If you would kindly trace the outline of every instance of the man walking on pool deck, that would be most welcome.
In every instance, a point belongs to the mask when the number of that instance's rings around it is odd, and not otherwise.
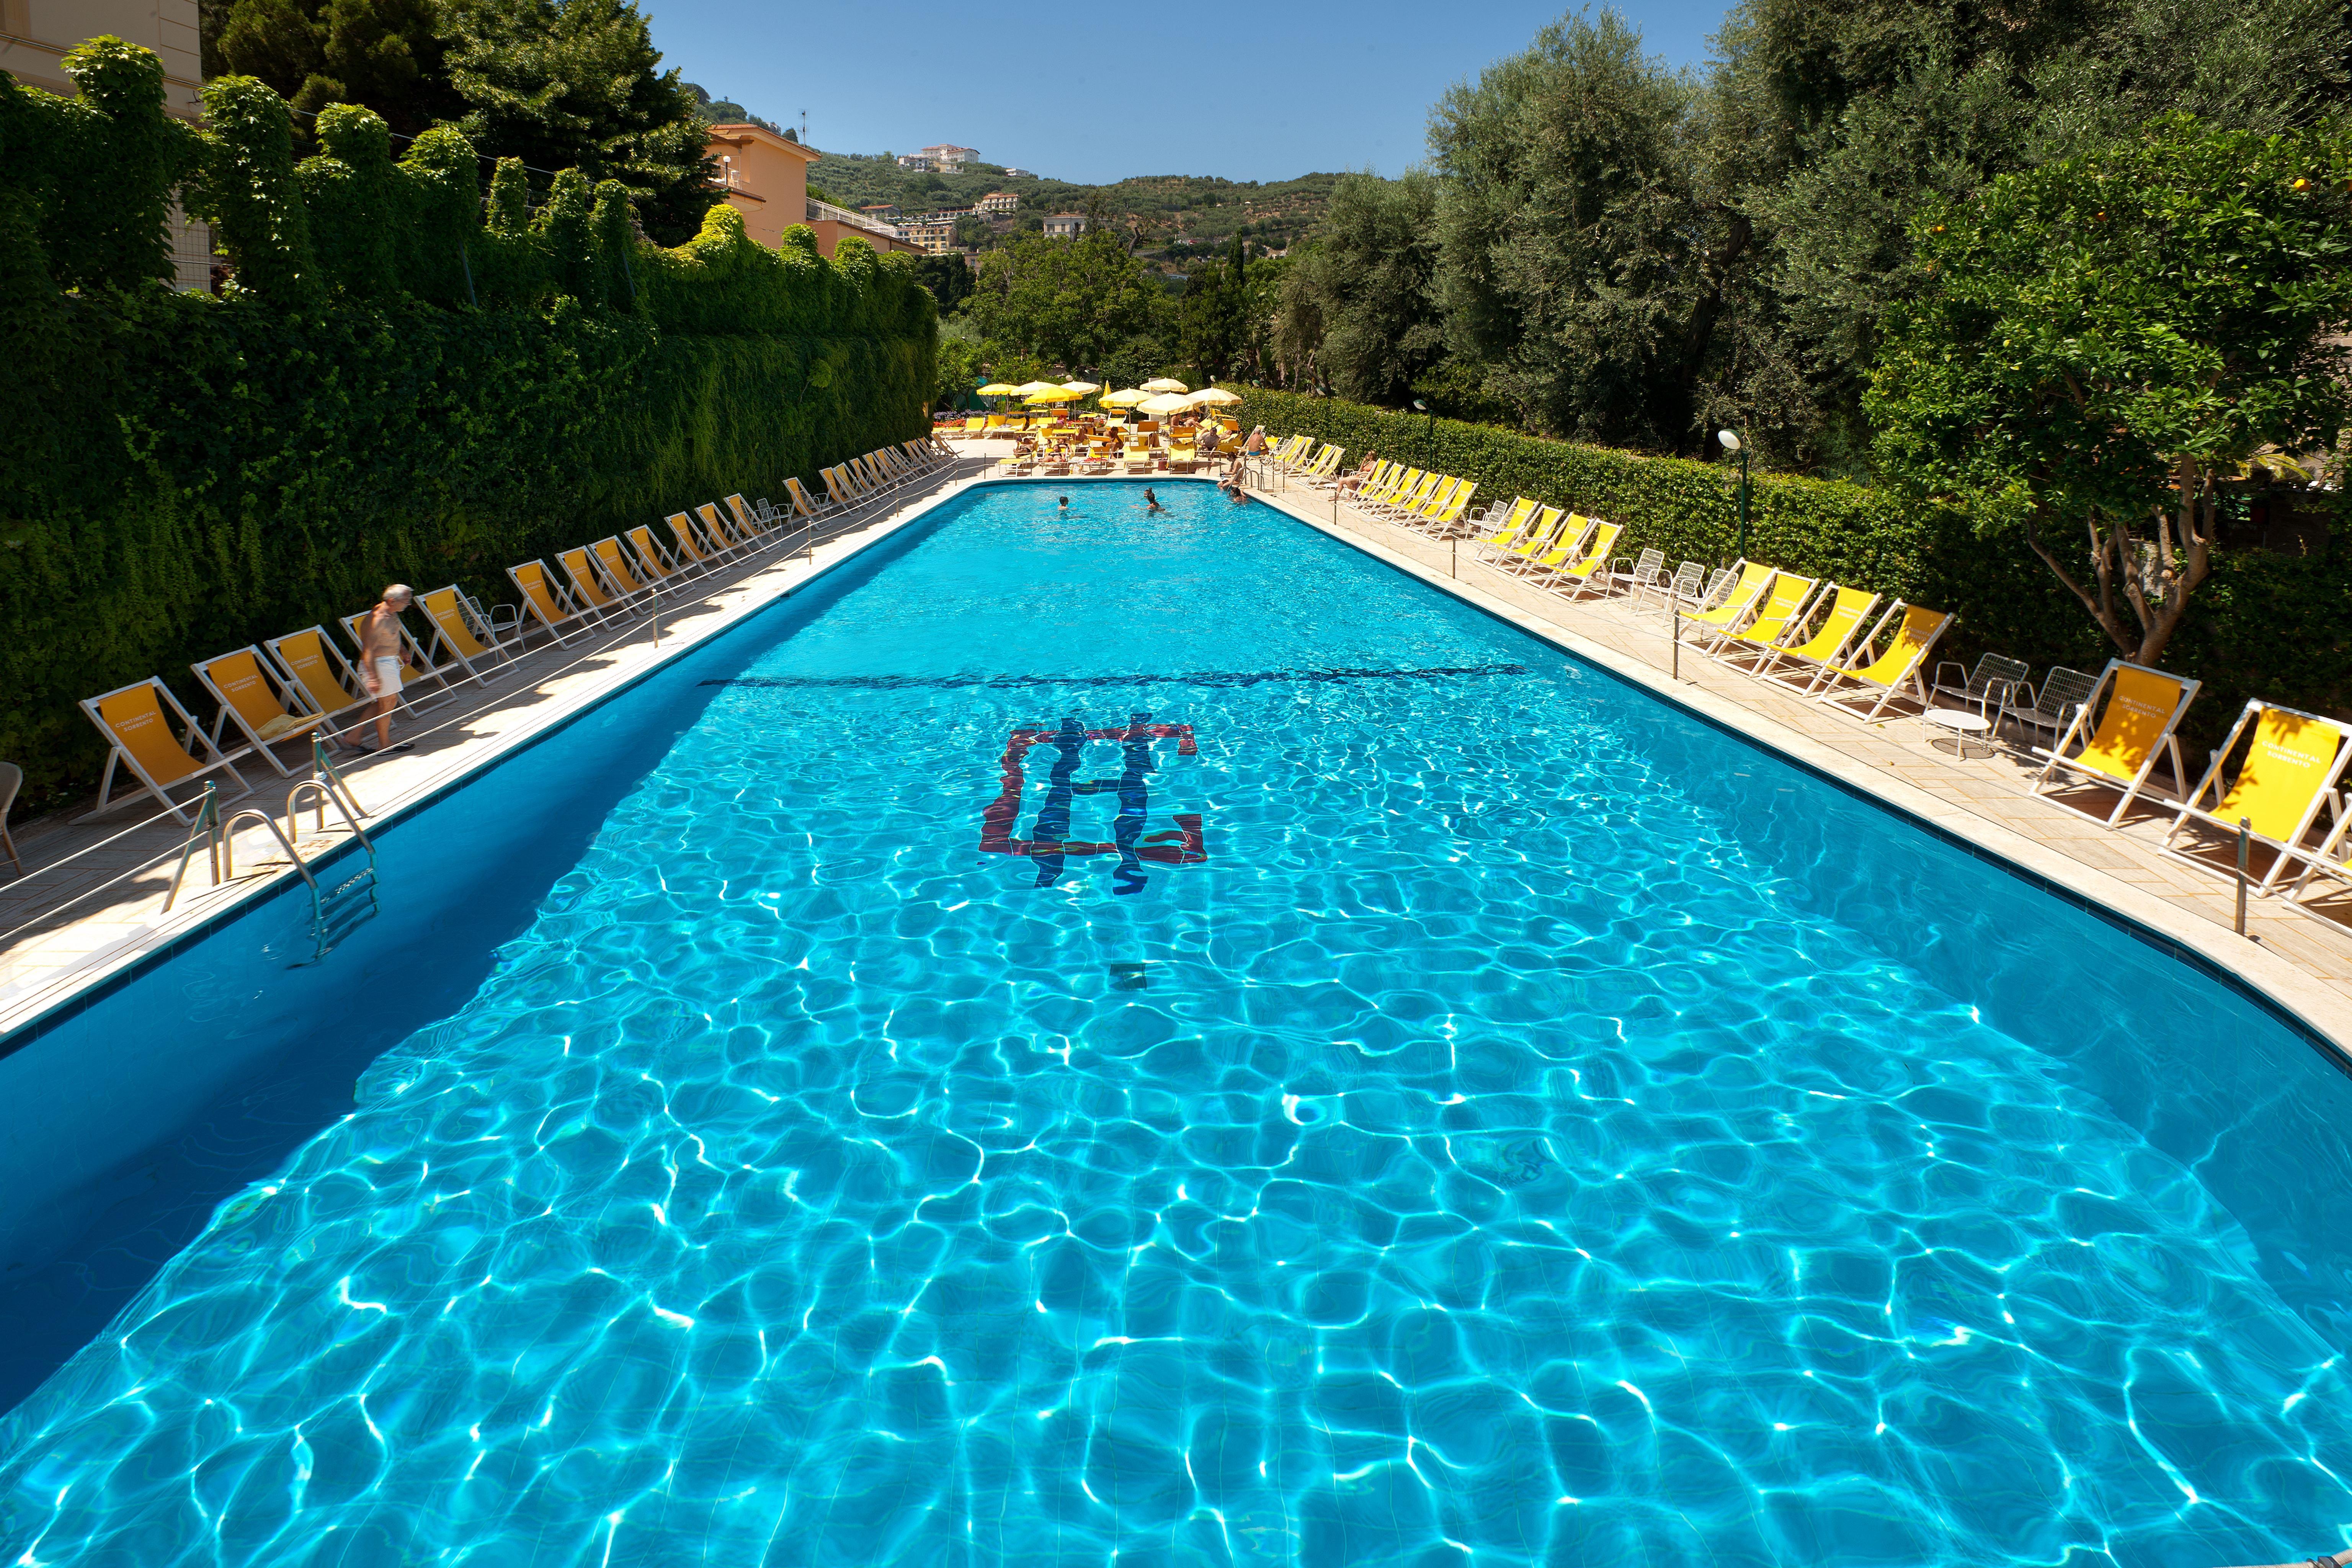
[[[415,595],[409,585],[395,584],[386,586],[381,601],[360,624],[361,657],[359,668],[362,679],[373,699],[377,746],[356,748],[364,752],[391,750],[407,751],[410,742],[394,749],[390,741],[390,719],[402,688],[402,669],[407,659],[400,632],[399,615],[412,604]],[[338,739],[346,746],[353,746],[366,721],[364,714],[360,724]]]

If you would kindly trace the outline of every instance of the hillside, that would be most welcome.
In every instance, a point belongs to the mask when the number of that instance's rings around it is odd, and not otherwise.
[[[967,207],[992,191],[1014,194],[1022,203],[1013,219],[991,226],[996,234],[1037,226],[1049,213],[1101,211],[1141,225],[1138,251],[1181,264],[1185,255],[1228,243],[1237,230],[1256,248],[1279,253],[1314,226],[1340,175],[1318,173],[1278,183],[1238,182],[1206,176],[1154,175],[1094,186],[1031,175],[1008,177],[1002,165],[978,164],[954,174],[920,173],[899,168],[889,154],[826,153],[810,168],[809,182],[840,205],[854,207],[887,203],[909,216],[934,210]]]

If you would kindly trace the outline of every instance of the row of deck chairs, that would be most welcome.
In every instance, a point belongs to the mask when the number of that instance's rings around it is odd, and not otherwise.
[[[946,449],[922,439],[823,471],[827,496],[821,501],[792,479],[790,511],[736,494],[666,518],[667,542],[648,525],[558,553],[561,576],[538,559],[508,568],[521,603],[486,607],[455,584],[416,595],[425,626],[423,638],[404,620],[399,632],[410,664],[398,701],[411,713],[429,708],[470,682],[486,687],[520,656],[530,633],[542,630],[555,644],[643,613],[690,581],[802,538],[806,525],[866,506],[948,461]],[[79,702],[110,746],[93,817],[150,796],[184,824],[194,819],[167,792],[219,772],[235,784],[236,800],[253,793],[236,763],[258,760],[287,778],[296,774],[276,750],[353,721],[372,699],[357,669],[364,610],[339,620],[351,653],[317,625],[192,664],[195,679],[218,709],[208,731],[155,676]],[[114,795],[118,775],[126,773],[139,787]]]
[[[2202,682],[2116,658],[2097,675],[2055,667],[2034,682],[2025,663],[1996,654],[1982,655],[1974,668],[1929,658],[1957,618],[1952,614],[1745,560],[1714,572],[1687,560],[1667,575],[1663,552],[1646,548],[1632,562],[1612,559],[1619,527],[1523,498],[1473,522],[1477,553],[1499,570],[1574,595],[1621,591],[1679,613],[1679,635],[1703,656],[1869,723],[1882,721],[1900,698],[1926,711],[1944,701],[1977,709],[1995,732],[2008,721],[2049,734],[2049,745],[2028,744],[2028,754],[2042,763],[2030,787],[2035,795],[2073,783],[2098,784],[2119,795],[2104,824],[2116,828],[2140,800],[2174,812],[2164,847],[2189,863],[2215,869],[2215,861],[2181,851],[2182,835],[2205,835],[2205,848],[2227,847],[2242,826],[2251,842],[2271,852],[2253,890],[2299,899],[2316,876],[2352,881],[2352,725],[2324,716],[2250,699],[2193,789],[2179,796],[2154,784],[2158,763],[2168,763],[2175,791],[2188,778],[2177,732]],[[1384,463],[1360,491],[1371,515],[1441,536],[1455,528],[1456,500],[1475,486]],[[1294,437],[1275,448],[1293,462],[1338,463],[1331,447],[1305,458],[1311,438]]]

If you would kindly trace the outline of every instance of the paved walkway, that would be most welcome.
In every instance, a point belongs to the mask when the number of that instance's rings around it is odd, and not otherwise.
[[[2207,840],[2195,865],[2161,847],[2174,814],[2158,804],[2135,807],[2117,830],[2102,826],[2118,796],[2112,791],[2082,785],[2035,797],[2028,789],[2040,766],[2011,735],[1995,747],[1973,741],[1963,758],[1951,737],[1927,735],[1916,717],[1892,718],[1873,725],[1683,648],[1677,682],[1666,616],[1622,595],[1573,601],[1479,563],[1465,543],[1440,541],[1335,504],[1329,494],[1275,482],[1259,490],[1261,498],[1480,596],[1528,626],[1738,727],[1857,782],[1896,784],[1935,805],[1921,813],[2006,856],[2021,841],[2049,853],[2032,868],[2139,919],[2150,913],[2108,896],[2118,885],[2189,920],[2160,927],[2210,959],[2253,980],[2352,1048],[2352,885],[2315,881],[2299,904],[2280,897],[2251,899],[2246,938],[2234,934],[2233,844]],[[2269,860],[2258,847],[2254,867],[2258,878]],[[2206,759],[2191,757],[2192,779]]]
[[[430,686],[419,711],[394,717],[395,740],[414,741],[415,751],[339,763],[373,828],[494,757],[568,720],[651,669],[802,585],[987,470],[987,461],[961,454],[951,465],[843,520],[826,520],[804,550],[798,538],[671,594],[652,615],[559,646],[541,635],[519,661],[448,696]],[[163,908],[188,831],[145,798],[91,823],[73,821],[88,805],[32,822],[16,832],[27,873],[13,879],[0,860],[0,1037],[149,952],[296,874],[270,832],[247,824],[232,841],[235,877],[215,888],[200,848],[171,911]],[[253,758],[236,764],[256,793],[223,806],[228,814],[257,809],[282,820],[290,779]],[[307,861],[335,848],[350,837],[331,810],[324,832],[306,809],[296,846]],[[310,775],[306,746],[278,751],[299,778]]]

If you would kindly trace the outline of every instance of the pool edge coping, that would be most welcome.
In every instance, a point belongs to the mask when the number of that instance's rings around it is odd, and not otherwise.
[[[1851,757],[1702,688],[1688,685],[1457,579],[1448,578],[1380,542],[1318,518],[1291,500],[1254,489],[1252,498],[1325,535],[1464,603],[1723,731],[1762,748],[1834,786],[1897,815],[1921,829],[2118,927],[2245,995],[2331,1053],[2338,1068],[2352,1073],[2352,1000],[2291,962],[2214,925],[2098,868]]]

